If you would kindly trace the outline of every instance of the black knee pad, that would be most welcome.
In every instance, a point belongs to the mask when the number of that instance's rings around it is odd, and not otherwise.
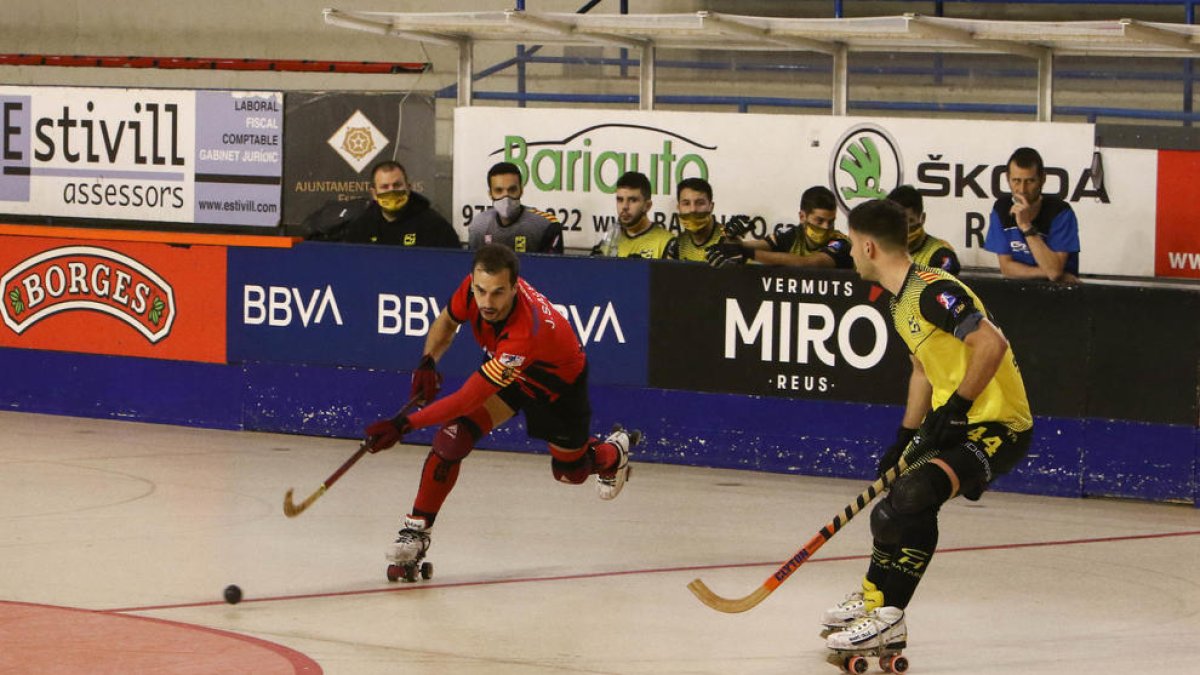
[[[913,514],[932,509],[936,510],[943,503],[950,498],[952,484],[949,477],[941,467],[932,463],[927,463],[897,479],[888,492],[887,498],[899,514]]]
[[[894,483],[886,497],[871,512],[871,529],[873,537],[881,543],[896,544],[905,530],[935,521],[938,509],[950,496],[950,480],[943,470],[936,465],[926,464],[912,472],[904,474]]]
[[[884,499],[875,506],[871,513],[870,522],[871,533],[876,542],[889,545],[893,545],[898,542],[905,527],[905,519],[903,515],[896,512],[888,500]]]

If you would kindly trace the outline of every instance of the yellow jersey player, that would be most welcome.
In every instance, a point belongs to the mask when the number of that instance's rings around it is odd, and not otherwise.
[[[799,214],[800,222],[797,226],[761,239],[743,239],[751,227],[749,219],[734,218],[725,223],[725,239],[709,257],[710,264],[719,267],[747,261],[754,261],[764,264],[849,269],[854,266],[850,255],[851,241],[835,228],[837,208],[836,196],[825,186],[812,186],[802,194]]]
[[[914,263],[930,267],[940,268],[956,276],[961,272],[961,265],[953,248],[948,242],[928,234],[924,228],[926,220],[923,204],[923,197],[917,189],[910,185],[900,185],[888,194],[887,199],[900,205],[905,211],[908,228],[908,249]]]
[[[723,234],[721,228],[717,226],[713,214],[714,205],[712,187],[706,180],[699,178],[687,178],[678,183],[676,193],[679,223],[684,231],[669,245],[664,257],[695,262],[707,262],[708,251],[721,242]]]
[[[893,326],[912,354],[912,370],[902,425],[895,441],[879,460],[881,474],[905,459],[910,465],[871,513],[873,551],[862,589],[824,613],[823,621],[834,658],[866,653],[894,654],[906,644],[905,611],[934,554],[938,539],[938,513],[942,504],[959,494],[976,500],[995,478],[1009,471],[1027,454],[1032,434],[1032,417],[1021,377],[1009,344],[975,292],[945,271],[914,264],[908,252],[908,230],[903,208],[891,201],[875,200],[857,205],[849,214],[849,233],[856,270],[865,280],[876,282],[892,294],[890,309]]]
[[[592,249],[592,255],[615,257],[637,257],[651,259],[663,258],[675,236],[662,226],[649,221],[648,214],[653,205],[651,200],[652,188],[649,180],[644,174],[637,172],[626,172],[616,182],[615,198],[617,210],[617,225],[612,227],[603,241]]]

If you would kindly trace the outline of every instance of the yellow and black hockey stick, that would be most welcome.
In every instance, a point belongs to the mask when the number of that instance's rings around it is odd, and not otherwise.
[[[867,505],[886,489],[911,466],[902,455],[898,464],[869,486],[851,503],[796,553],[786,561],[760,586],[747,596],[735,599],[724,598],[714,593],[698,577],[688,584],[688,588],[704,604],[716,610],[727,613],[738,613],[747,611],[758,605],[793,573]]]

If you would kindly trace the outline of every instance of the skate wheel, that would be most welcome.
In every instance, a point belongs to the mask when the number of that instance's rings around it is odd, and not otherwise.
[[[433,575],[433,565],[429,562],[423,562],[420,567],[420,575],[423,580],[429,580]]]
[[[867,671],[869,667],[867,659],[862,656],[857,655],[846,658],[844,665],[844,669],[848,672],[857,675],[861,675]]]
[[[386,571],[386,576],[389,582],[396,582],[402,577],[403,571],[400,566],[393,564],[389,564]]]
[[[418,575],[417,566],[410,564],[403,565],[403,577],[406,582],[416,582]]]
[[[898,654],[884,657],[880,659],[880,668],[886,672],[899,674],[907,671],[909,667],[908,659],[905,656]]]

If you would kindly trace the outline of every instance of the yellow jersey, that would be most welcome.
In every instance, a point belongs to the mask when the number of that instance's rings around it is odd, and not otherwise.
[[[914,356],[921,364],[933,388],[932,405],[934,409],[944,404],[955,391],[965,375],[970,351],[964,340],[989,313],[979,297],[968,287],[946,271],[913,264],[897,296],[891,298],[890,307],[894,328]],[[1021,376],[1011,348],[1005,354],[998,370],[975,401],[968,414],[969,423],[1000,422],[1017,433],[1032,428],[1032,415]]]

